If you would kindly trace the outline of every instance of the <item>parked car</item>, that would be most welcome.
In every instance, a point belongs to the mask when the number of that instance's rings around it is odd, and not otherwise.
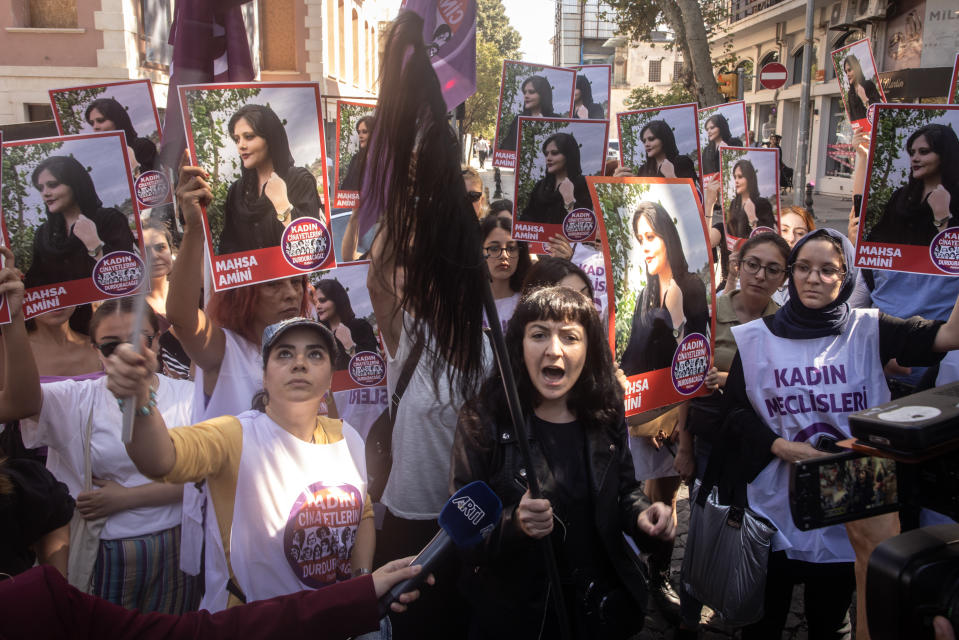
[[[611,159],[619,159],[620,145],[619,140],[611,139],[608,142],[606,158]]]

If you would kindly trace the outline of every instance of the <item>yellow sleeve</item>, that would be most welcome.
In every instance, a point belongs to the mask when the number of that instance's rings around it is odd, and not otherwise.
[[[373,502],[368,492],[365,497],[364,502],[363,512],[361,516],[361,520],[374,517]]]
[[[170,429],[169,433],[176,451],[176,459],[173,469],[161,480],[172,483],[198,482],[208,477],[218,475],[230,468],[237,469],[242,445],[242,428],[240,423],[234,416],[224,416],[189,426]]]

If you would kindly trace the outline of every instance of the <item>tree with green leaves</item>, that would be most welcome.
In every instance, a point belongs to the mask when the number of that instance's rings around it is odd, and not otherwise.
[[[521,40],[519,32],[510,25],[502,0],[477,0],[477,92],[466,101],[466,116],[463,122],[463,132],[480,135],[492,140],[496,121],[502,64],[504,59],[514,59],[520,56],[519,48]]]
[[[665,93],[658,93],[648,86],[635,87],[623,102],[628,110],[635,110],[697,102],[696,98],[681,82],[674,82]]]
[[[232,144],[231,135],[227,128],[230,119],[236,111],[261,93],[259,88],[230,88],[226,89],[187,91],[187,107],[194,147],[198,163],[210,173],[209,183],[214,196],[206,210],[215,252],[218,252],[218,239],[222,231],[226,198],[230,184],[240,170],[237,160],[233,159],[229,167],[222,166],[221,150]]]
[[[46,210],[42,204],[27,205],[27,194],[35,188],[31,182],[32,172],[38,164],[63,146],[62,142],[44,143],[10,146],[4,148],[2,158],[2,167],[0,177],[3,186],[0,204],[6,225],[11,249],[14,254],[17,267],[24,272],[28,271],[32,263],[32,252],[35,229],[45,221]]]
[[[727,3],[723,0],[602,0],[602,3],[610,7],[614,21],[619,24],[619,31],[633,41],[649,41],[649,34],[660,29],[662,24],[666,24],[675,37],[675,45],[679,47],[686,65],[687,72],[681,82],[690,94],[696,96],[696,101],[702,107],[721,103],[725,101],[719,91],[711,56],[709,38],[721,28],[727,13]]]
[[[63,135],[73,135],[81,133],[85,124],[84,113],[88,105],[106,91],[106,87],[96,87],[92,88],[84,88],[54,93],[54,102],[55,108],[60,118]]]

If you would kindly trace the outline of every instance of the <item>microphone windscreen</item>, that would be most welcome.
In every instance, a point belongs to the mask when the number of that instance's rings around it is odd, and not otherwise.
[[[487,484],[481,481],[475,481],[463,487],[453,495],[443,508],[438,519],[439,524],[447,533],[456,546],[465,549],[479,544],[495,527],[499,520],[502,510],[502,502]]]

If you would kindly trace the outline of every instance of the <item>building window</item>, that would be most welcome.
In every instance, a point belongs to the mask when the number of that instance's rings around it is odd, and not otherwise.
[[[847,120],[843,103],[839,97],[835,97],[830,100],[825,176],[847,178],[852,176],[854,157],[854,150],[852,142],[852,130]]]
[[[661,77],[662,60],[649,60],[649,76],[648,81],[651,83],[657,83],[661,82]]]
[[[166,70],[172,61],[173,47],[167,43],[173,20],[174,10],[172,0],[139,0],[135,3],[139,10],[138,21],[138,35],[141,66]]]
[[[763,66],[769,63],[779,61],[779,54],[778,50],[767,53],[762,59],[759,66],[761,71]]]
[[[672,82],[681,82],[685,70],[685,66],[683,60],[674,60],[673,67]]]
[[[793,54],[792,61],[792,67],[789,79],[789,86],[802,83],[803,63],[803,56],[804,46],[800,46],[797,51]],[[814,81],[818,66],[817,61],[817,46],[813,45],[811,52],[811,77]]]
[[[25,104],[27,122],[50,121],[54,120],[54,116],[50,104]]]
[[[289,36],[296,31],[295,10],[293,0],[260,0],[259,4],[260,20],[260,34],[262,69],[274,71],[288,71],[297,69],[295,39]]]
[[[78,28],[77,5],[76,0],[29,0],[29,27],[34,28]]]

